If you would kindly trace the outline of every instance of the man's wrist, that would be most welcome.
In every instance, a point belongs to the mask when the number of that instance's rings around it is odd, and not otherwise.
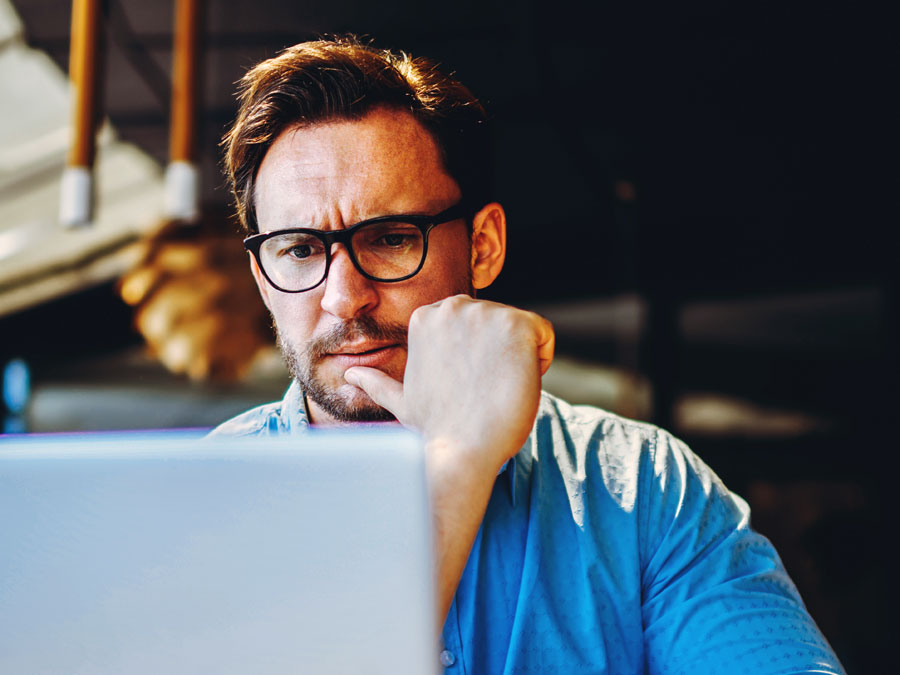
[[[428,439],[425,444],[426,468],[430,480],[453,480],[453,481],[495,477],[509,458],[504,455],[497,455],[495,449],[467,445],[445,438]]]

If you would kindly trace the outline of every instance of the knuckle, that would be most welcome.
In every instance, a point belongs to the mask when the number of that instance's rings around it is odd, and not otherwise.
[[[459,295],[449,296],[444,302],[440,305],[450,311],[461,311],[466,306],[467,302],[466,303],[467,296]]]

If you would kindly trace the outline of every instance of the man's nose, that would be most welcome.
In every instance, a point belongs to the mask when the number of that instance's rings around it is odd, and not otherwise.
[[[321,302],[323,310],[341,319],[347,319],[364,315],[378,304],[378,294],[373,282],[367,279],[357,270],[346,248],[341,244],[334,244],[330,265]]]

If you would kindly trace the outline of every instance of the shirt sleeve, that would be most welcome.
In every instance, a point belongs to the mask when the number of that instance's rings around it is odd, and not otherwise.
[[[661,430],[650,442],[650,452],[644,453],[640,470],[640,536],[642,579],[642,613],[647,673],[722,673],[765,675],[804,673],[844,673],[841,665],[805,607],[771,543],[750,528],[748,504],[727,490],[717,476],[681,442]]]

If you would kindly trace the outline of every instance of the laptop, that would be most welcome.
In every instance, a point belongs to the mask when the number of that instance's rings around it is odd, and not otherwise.
[[[421,440],[406,431],[376,429],[362,432],[312,432],[302,437],[205,440],[176,433],[96,434],[0,439],[0,673],[44,673],[313,673],[438,673],[432,543]]]

